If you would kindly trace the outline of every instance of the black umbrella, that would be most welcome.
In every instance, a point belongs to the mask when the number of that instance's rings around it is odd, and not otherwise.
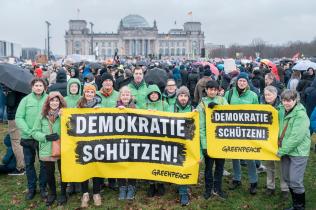
[[[4,64],[0,64],[0,83],[4,84],[4,85],[13,90],[27,94],[31,92],[31,87],[30,83],[33,78],[33,75],[27,70],[25,70],[15,65],[3,63]]]
[[[157,68],[153,68],[153,69],[148,70],[145,76],[145,79],[146,83],[151,84],[155,84],[161,89],[163,89],[166,85],[166,81],[167,83],[168,76],[165,70]]]

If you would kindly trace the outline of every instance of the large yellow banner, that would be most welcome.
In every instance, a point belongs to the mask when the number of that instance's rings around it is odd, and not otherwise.
[[[128,178],[154,180],[174,183],[179,184],[196,184],[198,179],[199,162],[200,158],[199,127],[199,117],[197,112],[181,113],[171,113],[156,111],[150,111],[134,109],[100,108],[93,109],[81,108],[68,108],[63,110],[61,122],[61,154],[62,180],[65,182],[81,182],[93,177],[116,178]]]
[[[279,128],[278,123],[278,114],[276,109],[269,105],[224,105],[222,106],[217,106],[213,109],[206,109],[207,146],[208,156],[216,158],[239,159],[266,160],[278,160],[280,159],[276,156],[278,148],[278,132]]]

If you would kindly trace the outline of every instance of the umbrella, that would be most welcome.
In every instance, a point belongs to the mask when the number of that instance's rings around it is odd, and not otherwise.
[[[102,65],[99,63],[91,62],[90,64],[89,62],[90,67],[94,69],[102,69]]]
[[[31,87],[30,83],[33,78],[33,75],[27,70],[25,70],[15,65],[4,63],[0,65],[0,83],[4,84],[4,85],[13,90],[27,94],[31,92]]]
[[[159,88],[164,88],[166,85],[166,81],[167,83],[168,76],[165,70],[155,67],[155,68],[148,70],[145,76],[145,81],[148,83],[156,84]]]
[[[296,65],[294,65],[292,69],[295,70],[301,71],[305,71],[310,68],[316,69],[316,63],[312,62],[309,60],[301,60],[303,61],[298,61]]]

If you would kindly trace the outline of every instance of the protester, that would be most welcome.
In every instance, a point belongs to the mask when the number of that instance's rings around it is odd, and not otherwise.
[[[77,107],[80,108],[99,108],[101,102],[99,97],[96,97],[96,86],[92,85],[93,84],[89,84],[84,86],[83,92],[83,96],[79,99]],[[93,195],[94,205],[97,206],[101,206],[102,202],[100,192],[100,188],[102,179],[100,178],[92,178],[93,184]],[[87,180],[81,183],[81,187],[83,195],[81,199],[81,207],[86,209],[89,205],[89,200],[90,200],[88,188],[89,182],[89,180]]]
[[[49,93],[55,91],[56,91],[60,92],[63,97],[67,96],[67,72],[63,69],[62,68],[58,70],[56,78],[56,83],[50,86],[49,87],[47,92]]]
[[[6,148],[6,152],[2,159],[2,164],[0,164],[0,174],[7,174],[15,170],[16,170],[16,159],[14,154],[13,151],[11,144],[10,136],[11,135],[7,134],[4,139],[3,142]]]
[[[306,110],[309,117],[311,116],[311,114],[316,106],[316,79],[314,79],[310,86],[311,87],[306,88],[306,90],[304,92],[304,99],[303,99]]]
[[[80,99],[82,90],[81,83],[79,80],[80,79],[72,78],[68,80],[67,85],[67,95],[65,98],[66,103],[68,108],[76,108],[77,106],[78,100]]]
[[[287,85],[287,89],[294,90],[296,90],[298,84],[301,78],[301,74],[300,71],[293,71],[293,72],[289,81]]]
[[[39,156],[40,160],[44,162],[46,171],[47,182],[49,189],[48,197],[46,202],[46,206],[51,206],[57,198],[56,186],[55,171],[55,163],[57,163],[58,169],[61,177],[61,161],[60,156],[52,156],[53,141],[60,140],[61,130],[61,123],[60,117],[62,108],[66,108],[66,102],[60,93],[56,91],[52,91],[54,92],[50,92],[44,103],[41,114],[36,120],[33,127],[32,133],[32,137],[39,142]],[[66,191],[67,183],[61,182],[61,194],[58,200],[58,205],[62,205],[67,202]]]
[[[287,210],[298,209],[300,210],[305,209],[305,199],[304,176],[305,171],[310,150],[311,141],[309,128],[310,122],[305,109],[302,104],[299,103],[299,98],[298,93],[294,90],[285,90],[281,96],[282,105],[279,110],[279,123],[280,127],[279,132],[279,145],[280,147],[277,154],[281,159],[282,175],[289,188],[292,198],[292,207]]]
[[[275,87],[276,88],[278,92],[277,94],[280,95],[282,92],[284,88],[283,84],[280,81],[276,80],[275,75],[271,73],[269,73],[265,75],[265,86],[270,86],[270,85]]]
[[[163,101],[167,102],[170,107],[174,106],[176,103],[176,93],[177,87],[176,83],[174,79],[168,79],[166,85],[166,87],[162,95],[162,97]]]
[[[36,187],[37,177],[35,168],[34,164],[35,162],[36,152],[38,155],[38,150],[39,150],[37,142],[32,136],[32,129],[37,116],[41,113],[41,110],[48,94],[44,93],[47,86],[44,80],[40,78],[36,78],[31,81],[32,92],[23,98],[18,106],[15,118],[16,124],[20,131],[21,135],[21,145],[23,146],[23,150],[28,187],[28,191],[26,195],[26,200],[32,200],[36,193]],[[46,197],[46,176],[44,163],[39,159],[40,167],[39,177],[40,193],[41,196],[44,200]]]
[[[148,90],[147,85],[144,79],[144,73],[142,68],[138,67],[136,67],[133,72],[133,78],[134,78],[128,86],[131,91],[135,101],[137,108],[144,109],[146,104],[147,88]]]
[[[213,79],[211,77],[212,73],[210,69],[210,65],[209,67],[208,65],[204,67],[204,76],[200,79],[196,85],[194,93],[194,102],[198,104],[199,102],[200,104],[201,99],[206,96],[205,90],[206,84],[209,81]]]
[[[133,200],[135,196],[136,188],[136,180],[134,179],[117,179],[119,187],[119,200],[125,200],[125,199],[129,200]],[[131,108],[136,108],[136,106],[132,98],[132,96],[131,92],[128,87],[129,86],[125,86],[121,88],[119,92],[119,96],[116,107],[120,108],[118,109]]]
[[[101,97],[101,107],[109,108],[113,108],[117,105],[116,104],[119,94],[114,88],[113,86],[114,84],[113,76],[109,73],[103,73],[102,77],[101,75],[102,88],[97,93],[97,95]]]

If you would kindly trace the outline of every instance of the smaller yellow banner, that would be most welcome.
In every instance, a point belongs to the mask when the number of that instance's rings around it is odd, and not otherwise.
[[[207,147],[208,155],[214,158],[237,159],[264,160],[280,160],[277,156],[278,144],[278,132],[279,128],[278,121],[278,113],[276,109],[269,105],[223,105],[221,106],[217,106],[213,109],[206,109],[207,142]]]

